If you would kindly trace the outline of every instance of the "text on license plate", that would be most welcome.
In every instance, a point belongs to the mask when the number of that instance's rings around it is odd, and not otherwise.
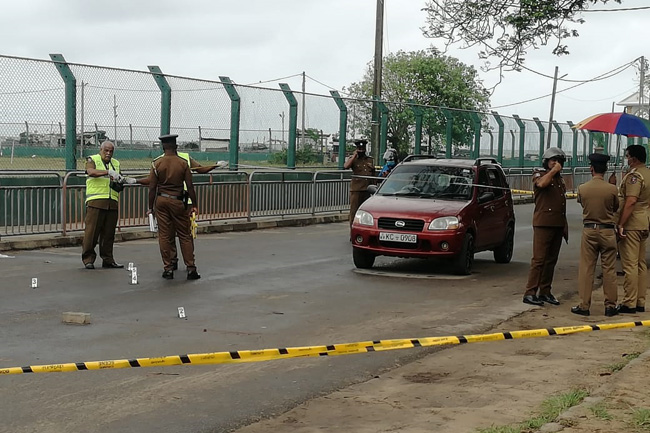
[[[379,236],[379,240],[382,241],[398,242],[407,243],[417,243],[417,235],[413,234],[389,233],[391,232],[380,232]]]

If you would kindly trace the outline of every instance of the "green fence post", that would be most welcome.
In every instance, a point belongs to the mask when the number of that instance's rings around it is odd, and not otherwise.
[[[279,85],[283,92],[290,106],[289,113],[289,131],[287,157],[287,168],[295,169],[296,159],[296,139],[297,117],[297,111],[298,103],[288,84],[284,83],[280,83]]]
[[[229,149],[229,170],[238,170],[239,142],[240,122],[241,102],[240,97],[234,85],[228,76],[220,76],[219,78],[230,98],[231,102],[230,134]]]
[[[584,156],[586,156],[593,153],[593,149],[594,135],[592,131],[588,131],[588,153]]]
[[[415,133],[414,154],[420,154],[421,152],[422,129],[423,121],[423,117],[424,113],[421,107],[417,105],[415,105],[413,100],[409,100],[410,106],[415,116]]]
[[[387,145],[387,141],[388,121],[389,111],[387,107],[383,102],[379,101],[378,106],[380,113],[381,122],[380,124],[380,128],[379,159],[383,158],[383,155],[386,151]],[[377,163],[379,161],[374,161]]]
[[[562,130],[557,121],[553,121],[552,123],[556,131],[558,136],[557,141],[557,146],[558,148],[562,149],[562,134],[563,134]],[[550,130],[549,133],[550,135]]]
[[[347,142],[346,138],[347,134],[347,108],[345,104],[338,91],[330,91],[330,93],[334,99],[340,111],[339,134],[338,166],[338,170],[343,170],[344,166],[346,151]]]
[[[73,74],[64,58],[62,54],[50,54],[51,61],[53,61],[63,80],[65,85],[65,144],[65,165],[67,171],[71,171],[76,170],[76,80]]]
[[[499,163],[503,163],[504,128],[504,123],[497,111],[492,111],[492,115],[493,115],[498,125],[497,153],[497,159]]]
[[[480,155],[481,128],[482,126],[480,118],[476,112],[470,111],[470,116],[474,124],[474,143],[472,151],[470,152],[471,158],[477,159]]]
[[[578,133],[577,129],[574,128],[574,124],[570,121],[567,121],[567,123],[571,129],[572,131],[573,138],[572,145],[572,150],[571,167],[576,167],[578,164],[578,157],[577,153],[578,149]]]
[[[539,118],[535,117],[532,118],[535,122],[539,130],[540,134],[539,160],[541,161],[542,160],[542,156],[545,151],[545,129],[542,123]],[[549,134],[551,133],[549,129]]]
[[[513,114],[513,117],[519,127],[519,154],[518,161],[519,167],[524,167],[524,161],[525,129],[525,123],[520,119],[518,115]],[[514,152],[514,145],[513,147],[513,154]],[[541,161],[541,154],[540,159]]]
[[[147,66],[161,92],[161,109],[160,132],[161,135],[165,135],[170,134],[171,110],[171,88],[161,70],[158,66]]]
[[[453,116],[448,109],[442,108],[443,113],[446,119],[446,149],[445,153],[446,158],[452,158],[452,145],[453,123]]]

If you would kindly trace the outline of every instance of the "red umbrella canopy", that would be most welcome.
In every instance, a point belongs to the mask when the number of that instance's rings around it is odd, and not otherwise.
[[[583,120],[575,125],[574,128],[598,132],[602,132],[627,136],[632,137],[650,137],[650,130],[643,119],[633,115],[625,113],[604,113],[595,115]]]

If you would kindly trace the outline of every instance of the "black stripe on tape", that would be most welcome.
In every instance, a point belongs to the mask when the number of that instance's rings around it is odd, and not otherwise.
[[[285,355],[289,353],[287,349],[285,348],[280,348],[278,349],[280,354]]]
[[[332,351],[336,350],[335,346],[333,345],[330,345],[326,346],[326,347],[328,351]]]
[[[142,367],[137,359],[133,359],[128,361],[131,367]]]
[[[319,356],[328,356],[328,353],[326,352],[323,352],[319,353]]]
[[[88,370],[87,366],[82,362],[75,364],[78,371],[79,370]]]
[[[372,342],[374,343],[372,344],[381,344],[381,340],[376,340]]]
[[[503,335],[505,339],[513,339],[513,337],[511,333],[509,332],[504,332]]]
[[[457,336],[458,339],[461,344],[467,343],[468,342],[466,338],[467,337],[461,336]]]
[[[421,344],[418,339],[413,339],[415,340],[411,340],[411,344],[412,343],[414,347],[421,347]]]
[[[557,334],[555,330],[552,328],[548,328],[546,329],[549,335],[555,335]]]
[[[191,361],[188,355],[182,355],[181,354],[180,359],[183,364],[187,364],[191,363]]]
[[[590,325],[593,331],[597,331],[601,329],[600,328],[598,325]]]
[[[23,374],[24,373],[33,373],[33,371],[31,367],[29,366],[25,366],[27,367],[22,367]]]
[[[230,352],[229,352],[232,359],[241,359],[241,358],[240,354],[236,351],[232,351]]]
[[[367,346],[366,349],[368,352],[374,352],[375,350],[376,349],[372,346]]]
[[[643,326],[643,323],[640,321],[636,321],[634,322],[635,326]]]

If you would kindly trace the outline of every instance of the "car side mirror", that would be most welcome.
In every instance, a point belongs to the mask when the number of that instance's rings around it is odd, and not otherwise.
[[[482,203],[490,201],[494,199],[496,197],[495,196],[494,192],[490,191],[485,191],[479,196],[478,201],[480,203]]]
[[[377,191],[377,186],[375,185],[369,185],[367,188],[367,192],[369,192],[371,194],[375,194]]]

